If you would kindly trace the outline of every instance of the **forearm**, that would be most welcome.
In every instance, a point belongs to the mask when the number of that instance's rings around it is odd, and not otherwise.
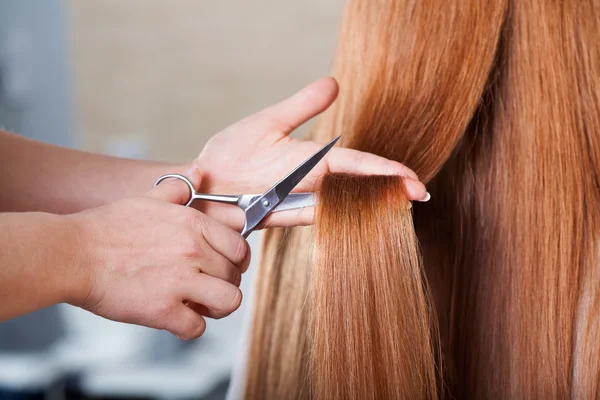
[[[167,172],[182,172],[183,166],[174,164],[124,159],[94,154],[58,147],[27,139],[0,130],[0,207],[0,211],[40,211],[63,214],[70,213],[112,202],[121,198],[144,193],[149,190],[157,177]]]
[[[75,302],[79,298],[85,298],[85,293],[78,293],[86,290],[85,279],[88,279],[83,267],[86,257],[79,243],[75,225],[70,224],[70,217],[43,213],[0,213],[0,321],[61,302]]]

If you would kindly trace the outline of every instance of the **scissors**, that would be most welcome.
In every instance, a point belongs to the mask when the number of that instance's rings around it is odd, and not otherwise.
[[[166,174],[157,179],[154,186],[166,179],[172,178],[184,181],[190,190],[190,197],[185,206],[190,206],[194,200],[201,200],[236,205],[244,211],[245,217],[245,223],[241,234],[246,239],[262,220],[272,212],[276,212],[312,206],[316,205],[316,195],[312,193],[290,193],[297,184],[314,168],[342,136],[338,136],[315,153],[283,178],[264,194],[225,195],[197,193],[192,183],[185,176],[178,174]]]

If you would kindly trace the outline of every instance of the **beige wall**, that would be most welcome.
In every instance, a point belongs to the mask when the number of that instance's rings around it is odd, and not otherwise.
[[[209,137],[230,123],[290,94],[304,85],[328,72],[343,0],[298,0],[294,1],[238,0],[207,1],[203,0],[116,0],[94,1],[68,0],[74,64],[79,140],[81,148],[107,153],[113,135],[139,138],[147,149],[148,157],[164,160],[181,160],[195,156]]]

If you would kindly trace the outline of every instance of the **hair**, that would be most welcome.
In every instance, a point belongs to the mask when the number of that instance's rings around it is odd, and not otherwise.
[[[312,347],[311,372],[313,379],[311,391],[315,398],[352,399],[418,397],[436,397],[437,390],[435,365],[436,345],[430,332],[435,328],[430,298],[422,276],[423,270],[417,248],[417,240],[413,229],[397,229],[412,226],[410,205],[404,192],[402,178],[386,176],[365,177],[341,175],[328,175],[323,180],[320,201],[324,211],[338,208],[336,212],[320,212],[316,224],[317,258],[314,262],[311,294],[312,314],[310,322]],[[364,211],[357,214],[353,211],[358,208]]]
[[[600,4],[592,0],[350,0],[345,9],[333,71],[341,86],[340,97],[311,133],[311,139],[324,142],[342,133],[342,145],[400,161],[414,170],[432,193],[432,201],[409,208],[403,188],[403,177],[325,176],[321,185],[315,227],[267,230],[258,280],[245,395],[249,399],[278,398],[356,399],[373,398],[493,398],[595,398],[600,392],[600,271]]]

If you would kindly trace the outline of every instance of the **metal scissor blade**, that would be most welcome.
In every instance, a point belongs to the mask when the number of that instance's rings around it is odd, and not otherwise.
[[[283,211],[303,208],[315,206],[318,200],[316,193],[291,193],[276,207],[270,212],[278,212]]]
[[[341,136],[338,136],[306,160],[295,169],[277,183],[271,190],[275,190],[280,200],[283,200],[291,191],[319,162],[335,144],[339,140]]]
[[[310,172],[335,144],[342,136],[338,136],[302,163],[261,196],[254,201],[245,209],[246,219],[242,234],[246,238],[264,218],[284,200],[298,183]]]
[[[291,193],[277,206],[270,212],[277,212],[308,207],[316,206],[317,202],[317,193],[304,192],[302,193]],[[249,195],[242,195],[237,204],[240,208],[245,209],[263,194],[251,194]]]

